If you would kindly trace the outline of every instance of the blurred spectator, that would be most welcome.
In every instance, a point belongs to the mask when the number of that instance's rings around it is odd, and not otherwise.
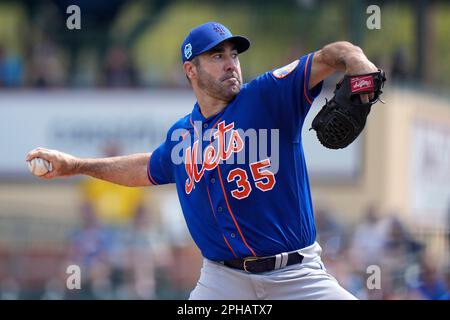
[[[4,49],[0,44],[0,88],[6,86],[6,82],[5,80],[6,76],[5,59],[5,54]]]
[[[0,87],[7,87],[11,88],[14,87],[18,87],[22,85],[23,77],[23,67],[22,62],[19,56],[11,53],[7,54],[2,46],[0,44]]]
[[[450,299],[450,260],[444,267],[444,271],[443,273],[444,279],[446,283],[446,285],[448,292],[448,299]]]
[[[108,49],[105,58],[104,73],[105,85],[108,87],[132,87],[136,86],[136,73],[135,68],[129,55],[125,48],[121,46],[116,46]]]
[[[138,299],[155,299],[156,297],[155,271],[158,264],[159,257],[156,255],[153,246],[153,232],[151,224],[150,215],[145,211],[140,211],[135,217],[130,230],[129,236],[126,243],[129,250],[130,273],[132,274],[131,283],[132,296]]]
[[[98,218],[100,223],[110,229],[121,228],[132,222],[135,216],[143,209],[144,191],[142,188],[134,188],[126,187],[92,178],[88,178],[81,183],[81,189],[84,200]],[[103,153],[105,157],[112,157],[121,155],[119,144],[113,143],[109,143],[104,148]]]
[[[393,81],[402,81],[407,79],[408,75],[408,68],[406,60],[406,53],[404,49],[400,47],[395,50],[395,51],[393,55],[392,60],[390,76]]]
[[[347,229],[345,225],[340,222],[335,218],[335,214],[328,209],[323,205],[318,205],[315,211],[315,216],[318,238],[317,239],[323,250],[322,257],[323,262],[329,273],[336,277],[342,285],[344,285],[351,292],[356,295],[359,289],[361,280],[358,275],[359,274],[352,273],[353,268],[348,257],[349,253],[347,250]]]
[[[178,299],[187,299],[191,290],[195,287],[199,276],[199,271],[201,268],[202,258],[198,249],[194,244],[190,235],[180,207],[178,201],[177,193],[174,189],[166,195],[162,200],[161,213],[161,226],[162,234],[166,237],[165,241],[170,246],[168,251],[165,247],[163,243],[159,243],[158,252],[166,265],[165,272],[161,280],[166,283],[165,292],[162,292],[163,298],[166,296]]]
[[[67,69],[63,62],[63,52],[54,42],[41,36],[41,40],[37,40],[31,50],[31,74],[30,72],[32,86],[41,88],[54,87],[60,87],[66,85],[67,75]]]
[[[382,221],[379,216],[377,209],[374,205],[368,207],[363,221],[356,227],[351,241],[350,248],[352,262],[357,269],[364,270],[370,265],[379,263],[383,253],[382,251],[386,235]]]
[[[315,219],[316,225],[318,232],[318,240],[323,249],[327,254],[327,258],[337,258],[344,245],[344,227],[335,219],[330,211],[322,206],[318,206],[315,212]]]
[[[80,261],[84,266],[89,266],[97,262],[95,260],[104,260],[109,244],[107,235],[99,224],[98,220],[92,210],[87,206],[83,206],[81,214],[81,225],[79,229],[75,231],[72,237],[72,242],[73,246],[71,251],[75,260]]]
[[[449,289],[445,281],[444,275],[440,273],[436,265],[432,261],[431,259],[423,258],[420,264],[420,273],[418,290],[423,297],[424,298],[430,300],[450,300]]]
[[[412,238],[405,226],[398,217],[398,215],[392,215],[389,222],[389,227],[386,241],[385,242],[384,251],[389,253],[394,256],[405,253],[407,257],[416,260],[423,249],[423,245],[419,242]]]
[[[81,188],[86,208],[90,211],[97,221],[102,234],[104,234],[108,242],[106,249],[105,265],[98,265],[91,277],[94,295],[108,298],[123,299],[133,298],[146,299],[155,299],[155,278],[154,274],[155,262],[151,241],[152,231],[148,212],[143,209],[144,190],[140,188],[133,188],[121,186],[96,179],[90,178],[82,182]],[[111,143],[104,148],[104,157],[111,157],[120,155],[120,149],[117,144]],[[103,294],[109,291],[109,296]]]
[[[378,209],[373,203],[367,208],[362,222],[356,225],[349,245],[348,260],[350,266],[346,266],[351,274],[348,278],[348,287],[359,299],[381,299],[382,293],[380,289],[375,288],[370,291],[367,287],[366,282],[369,275],[368,273],[369,267],[379,267],[382,272],[381,266],[383,259],[383,248],[386,237],[386,230],[384,221],[380,217]]]
[[[107,270],[102,272],[99,270],[104,270],[107,265],[107,254],[110,241],[106,233],[101,227],[95,214],[86,204],[81,211],[81,223],[80,228],[75,231],[69,240],[69,249],[68,264],[76,264],[80,266],[82,276],[81,280],[82,295],[86,298],[99,298],[98,293],[98,282],[94,284],[94,279],[104,279],[110,277]],[[72,294],[77,294],[79,291],[71,291]],[[97,296],[93,293],[97,291]],[[102,277],[97,276],[101,273]]]
[[[384,299],[401,299],[408,295],[408,285],[405,276],[405,272],[409,266],[417,264],[424,249],[424,245],[412,238],[406,227],[398,217],[398,214],[393,214],[389,217],[387,233],[383,248],[383,258],[381,267],[383,271],[383,277],[389,279],[389,282],[385,281],[383,287]]]

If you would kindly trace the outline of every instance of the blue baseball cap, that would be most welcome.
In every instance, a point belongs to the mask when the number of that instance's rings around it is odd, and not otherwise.
[[[225,40],[229,40],[235,44],[237,52],[241,53],[247,50],[250,46],[250,41],[246,38],[240,35],[234,36],[232,34],[228,28],[221,24],[216,22],[207,22],[191,30],[183,42],[181,48],[181,54],[183,63],[191,60],[195,57],[213,48]]]

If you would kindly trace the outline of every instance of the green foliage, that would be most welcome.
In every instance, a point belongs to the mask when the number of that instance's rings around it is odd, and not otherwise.
[[[433,78],[434,82],[450,89],[450,3],[446,3],[441,5],[435,13],[434,26],[435,33],[434,40],[434,50],[432,50],[432,54],[431,61],[433,61],[433,65],[432,67],[435,72]]]
[[[365,24],[368,16],[365,11],[365,6],[358,6],[364,19],[359,19],[363,25],[351,25],[348,7],[341,2],[324,1],[310,7],[304,7],[288,2],[272,2],[259,5],[254,1],[238,5],[234,2],[212,2],[196,1],[197,6],[187,1],[174,3],[158,19],[158,23],[143,33],[133,50],[140,68],[146,70],[151,83],[161,81],[165,83],[173,82],[174,74],[181,73],[180,52],[180,44],[190,29],[204,22],[214,20],[229,26],[233,33],[246,35],[252,40],[252,48],[240,57],[244,76],[248,80],[263,72],[286,64],[302,55],[320,48],[328,43],[341,40],[351,41],[351,28],[360,27],[363,37],[361,46],[368,57],[385,68],[390,68],[394,53],[401,48],[405,53],[406,63],[412,75],[416,61],[415,45],[416,39],[414,7],[405,2],[386,2],[381,7],[381,30],[368,30]],[[450,30],[450,5],[438,3],[434,21],[435,39],[435,47],[432,51],[433,56],[430,60],[433,80],[450,85],[449,68],[450,41],[448,41],[448,30]]]
[[[21,40],[23,40],[17,36],[26,30],[23,29],[27,26],[22,23],[27,20],[22,6],[19,4],[14,4],[9,3],[5,4],[0,4],[0,46],[7,46],[8,51],[17,52],[21,52],[24,46]]]

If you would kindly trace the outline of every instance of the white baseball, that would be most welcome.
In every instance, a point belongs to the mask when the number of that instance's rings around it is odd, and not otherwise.
[[[26,161],[28,162],[28,167],[31,173],[36,176],[41,176],[52,170],[51,163],[48,161],[44,159],[40,158],[34,158],[30,161]]]

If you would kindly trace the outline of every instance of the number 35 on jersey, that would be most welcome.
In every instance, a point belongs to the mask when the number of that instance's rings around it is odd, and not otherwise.
[[[195,141],[192,147],[186,148],[185,159],[185,169],[188,176],[185,185],[186,194],[190,194],[196,183],[200,181],[205,171],[209,171],[218,167],[221,161],[225,161],[230,158],[233,154],[242,151],[244,147],[244,143],[237,130],[234,130],[234,122],[226,125],[224,121],[218,124],[218,129],[214,134],[215,139],[216,137],[219,152],[215,149],[212,143],[207,146],[203,153],[203,161],[200,171],[196,162],[199,150],[199,140]],[[268,169],[271,166],[270,157],[250,164],[249,165],[251,177],[248,175],[247,171],[241,168],[235,168],[229,171],[227,178],[227,183],[236,183],[236,188],[231,191],[231,195],[238,200],[244,199],[250,195],[252,191],[252,184],[250,180],[253,180],[254,186],[258,189],[264,192],[272,190],[276,183],[275,175]],[[228,131],[230,135],[230,141],[225,149],[225,135]]]

